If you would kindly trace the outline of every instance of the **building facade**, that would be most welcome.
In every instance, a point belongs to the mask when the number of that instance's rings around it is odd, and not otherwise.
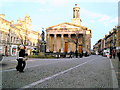
[[[32,27],[32,22],[31,18],[27,15],[26,14],[25,18],[18,20],[17,19],[17,23],[14,23],[14,21],[9,21],[5,19],[5,15],[4,14],[0,14],[0,38],[1,36],[0,41],[0,54],[7,55],[5,56],[10,55],[15,56],[17,52],[17,47],[22,44],[26,46],[26,49],[29,55],[31,54],[33,48],[36,48],[38,45],[38,41],[42,39],[41,38],[39,32],[33,31],[31,27]]]
[[[17,23],[14,23],[13,26],[17,27],[19,29],[19,33],[17,34],[19,37],[21,44],[25,45],[27,49],[28,55],[31,55],[33,49],[38,47],[38,43],[40,39],[41,41],[41,38],[39,32],[33,31],[32,28],[32,21],[30,17],[31,16],[26,15],[24,18],[17,20]]]
[[[116,49],[119,50],[120,50],[120,26],[117,27],[116,38]]]
[[[103,39],[99,39],[95,45],[93,47],[94,52],[97,54],[101,53],[103,48]]]
[[[18,36],[15,36],[17,35],[13,32],[15,32],[15,27],[14,29],[11,25],[12,22],[8,21],[5,19],[5,15],[4,14],[0,14],[0,38],[1,36],[0,41],[0,54],[3,54],[7,56],[8,55],[16,55],[16,46],[15,46],[17,42]]]
[[[112,51],[114,50],[118,51],[116,50],[120,50],[120,26],[114,26],[116,27],[112,29],[109,33],[110,34],[104,35],[106,36],[102,39],[98,40],[98,42],[93,46],[94,52],[98,52],[97,51],[100,53],[103,53],[104,50],[108,50],[110,55],[112,55]],[[101,45],[102,47],[103,48],[100,47]],[[102,52],[99,52],[100,51]]]
[[[85,51],[90,52],[91,48],[91,40],[92,34],[91,30],[86,27],[82,26],[81,23],[80,13],[80,9],[77,5],[77,3],[73,9],[73,16],[72,23],[64,22],[60,24],[59,24],[46,28],[46,41],[47,43],[46,52],[55,52],[53,53],[59,52],[63,53],[66,52],[66,53],[78,51],[78,53],[87,52]]]

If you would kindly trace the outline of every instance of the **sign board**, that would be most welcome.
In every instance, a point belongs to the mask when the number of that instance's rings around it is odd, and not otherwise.
[[[17,45],[12,45],[11,48],[11,54],[12,56],[16,56],[17,54]]]

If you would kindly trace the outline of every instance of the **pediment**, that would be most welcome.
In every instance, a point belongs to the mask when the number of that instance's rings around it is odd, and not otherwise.
[[[82,26],[70,23],[62,23],[57,25],[56,25],[46,28],[49,29],[59,29],[72,28],[82,28]]]

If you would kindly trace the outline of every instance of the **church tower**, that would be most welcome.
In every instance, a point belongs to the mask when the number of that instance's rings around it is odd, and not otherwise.
[[[82,22],[80,18],[80,9],[77,5],[76,3],[75,6],[73,9],[73,16],[72,23],[79,25],[81,25],[81,21]]]

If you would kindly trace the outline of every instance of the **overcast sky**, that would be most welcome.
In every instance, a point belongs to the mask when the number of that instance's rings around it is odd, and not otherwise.
[[[73,14],[73,8],[77,3],[80,8],[80,16],[82,20],[82,25],[87,27],[92,30],[92,46],[100,39],[102,38],[107,34],[116,26],[118,25],[118,1],[120,0],[0,0],[0,11],[1,13],[6,15],[5,19],[6,18],[9,21],[14,20],[16,21],[21,18],[24,18],[26,15],[27,14],[31,17],[32,21],[32,29],[35,31],[40,31],[41,33],[42,28],[46,28],[50,26],[51,26],[65,22],[72,22]]]

